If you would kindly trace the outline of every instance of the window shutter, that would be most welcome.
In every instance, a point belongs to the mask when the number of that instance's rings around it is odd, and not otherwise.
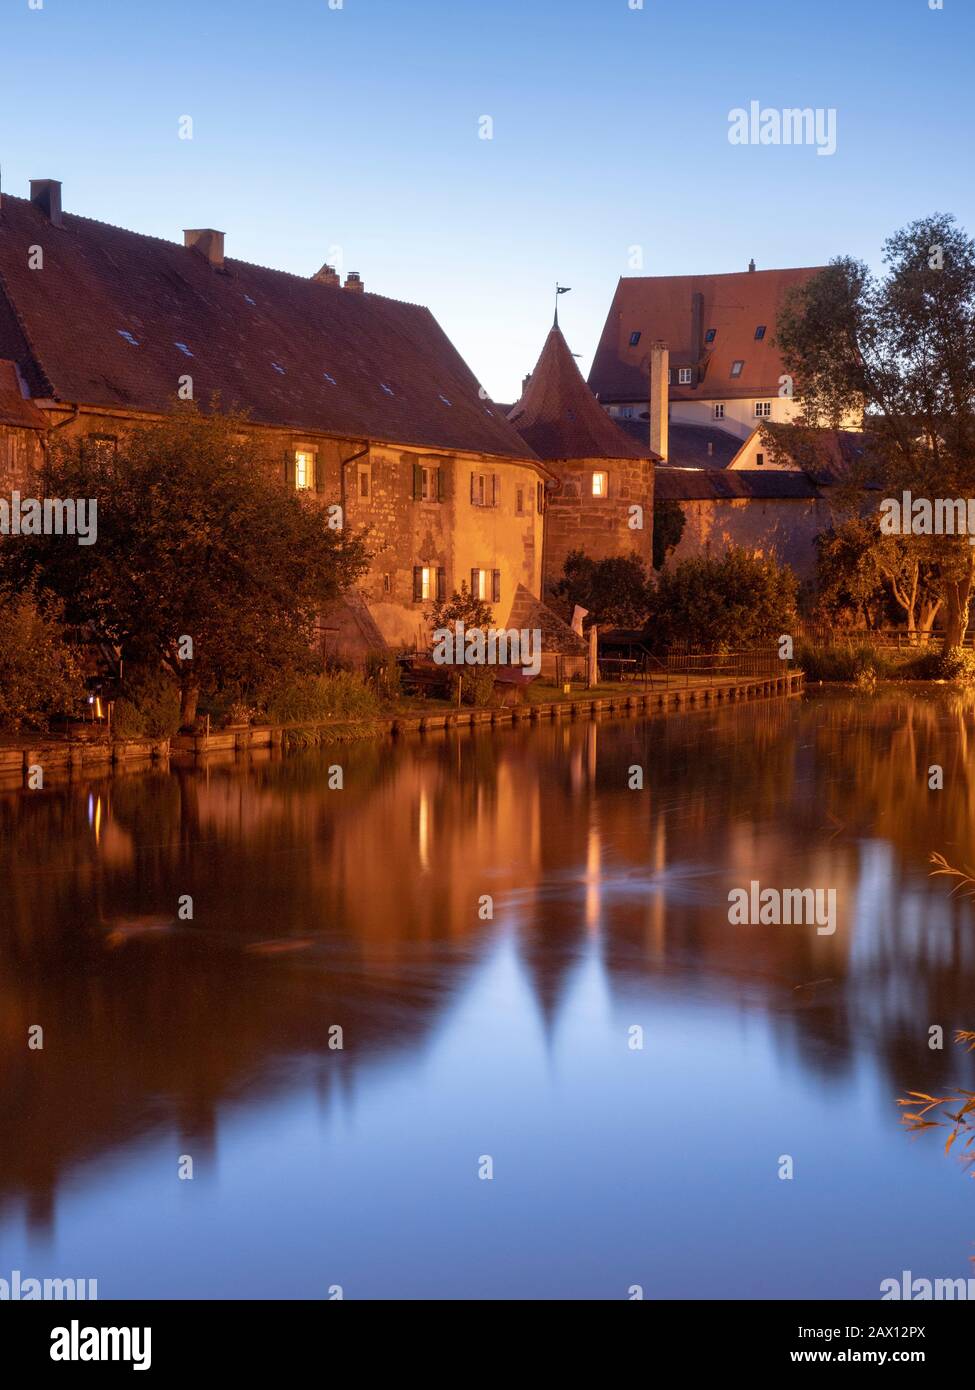
[[[476,475],[472,470],[470,477],[470,499],[472,504],[476,504]]]
[[[544,509],[544,487],[543,483],[539,481],[536,485],[536,498],[537,512],[541,515]]]
[[[423,595],[423,574],[421,566],[414,566],[413,571],[413,597],[414,601],[422,601]]]
[[[413,466],[413,500],[422,500],[422,466],[415,463]]]
[[[444,472],[442,467],[436,468],[436,478],[437,482],[436,489],[437,501],[443,501],[444,497]]]
[[[492,475],[492,505],[497,506],[500,504],[501,489],[501,481],[499,475]]]
[[[444,602],[446,599],[446,575],[444,567],[438,567],[437,572],[436,597],[438,602]]]
[[[479,595],[479,570],[472,567],[470,577],[470,590],[472,597],[477,598]]]
[[[296,485],[295,454],[293,450],[286,450],[284,456],[284,473],[286,484],[293,489]]]
[[[492,602],[496,603],[500,602],[501,596],[501,574],[500,570],[496,569],[492,571]]]
[[[320,494],[325,492],[325,470],[324,461],[318,452],[313,453],[314,485],[315,491]]]

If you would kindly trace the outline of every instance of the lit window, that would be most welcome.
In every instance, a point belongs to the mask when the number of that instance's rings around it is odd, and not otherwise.
[[[496,603],[500,601],[501,595],[501,574],[500,570],[472,569],[471,574],[470,592],[472,597],[483,601]]]
[[[117,330],[118,334],[127,342],[131,345],[139,347],[139,342],[129,330]]]
[[[725,407],[724,403],[715,403],[713,407],[713,418],[716,420],[722,420],[725,416]]]
[[[425,600],[433,597],[435,586],[435,580],[436,572],[434,568],[430,566],[423,566],[420,571],[421,575],[421,588],[420,597]]]
[[[427,501],[437,501],[442,499],[441,470],[438,466],[422,466],[420,470],[420,499]]]
[[[194,354],[185,343],[179,342],[175,342],[175,346],[187,357],[193,358]]]
[[[766,325],[760,325],[756,327],[755,334],[755,340],[760,341],[765,338],[766,330]]]
[[[595,471],[592,475],[592,495],[595,497],[608,497],[608,473],[604,471]]]
[[[639,344],[641,337],[641,331],[635,331],[630,334],[629,344],[632,348]]]
[[[755,414],[756,418],[770,418],[772,413],[772,405],[771,401],[755,401]]]
[[[680,367],[678,373],[678,379],[680,384],[690,384],[692,379],[692,369],[688,367]]]
[[[732,363],[730,375],[734,378],[740,377],[744,364],[744,360],[738,359]]]
[[[714,342],[716,335],[716,329],[711,328],[707,330],[705,337],[705,342],[709,344]]]
[[[315,456],[313,452],[304,450],[295,450],[295,487],[299,490],[307,490],[313,486],[315,475]]]

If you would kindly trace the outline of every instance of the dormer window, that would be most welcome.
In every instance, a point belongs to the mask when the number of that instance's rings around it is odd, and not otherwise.
[[[744,360],[738,359],[732,362],[730,374],[732,378],[740,377],[742,373],[744,365]]]
[[[630,334],[629,344],[632,348],[639,344],[641,337],[641,331],[635,331]]]
[[[690,384],[692,380],[692,369],[689,367],[680,367],[678,370],[678,380],[680,384]]]
[[[716,329],[710,327],[705,334],[705,343],[710,344],[714,342],[716,335]]]

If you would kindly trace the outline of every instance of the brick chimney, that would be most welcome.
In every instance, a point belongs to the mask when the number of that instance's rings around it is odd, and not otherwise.
[[[194,249],[206,258],[215,269],[222,269],[224,265],[224,232],[211,229],[185,229],[184,234],[184,243],[185,247]]]
[[[756,270],[756,264],[754,258],[752,258],[749,263],[748,270],[749,272],[754,273]]]
[[[40,209],[52,224],[58,226],[63,225],[61,197],[61,182],[56,180],[42,179],[30,181],[30,199],[33,204]]]
[[[341,283],[339,275],[333,266],[326,264],[311,278],[315,281],[333,287],[339,287]]]
[[[344,287],[346,290],[357,293],[364,293],[364,284],[358,272],[350,271],[347,276]]]
[[[650,355],[650,409],[649,444],[652,451],[660,456],[663,461],[667,461],[669,446],[669,392],[668,387],[669,349],[666,343],[658,340],[653,342]]]

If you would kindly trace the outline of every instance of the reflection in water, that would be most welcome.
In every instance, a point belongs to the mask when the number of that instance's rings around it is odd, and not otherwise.
[[[0,1270],[98,1277],[101,1296],[322,1296],[336,1282],[352,1297],[621,1297],[637,1282],[653,1297],[877,1297],[881,1280],[907,1267],[945,1278],[965,1272],[975,1226],[970,1192],[930,1146],[900,1142],[894,1097],[910,1089],[938,1094],[972,1084],[972,1059],[960,1049],[927,1047],[933,1024],[952,1034],[975,1023],[975,940],[970,903],[943,894],[926,876],[931,851],[964,860],[975,837],[974,705],[964,693],[820,696],[654,720],[560,724],[384,746],[360,745],[237,766],[140,774],[88,786],[0,796],[0,868],[5,892],[0,937]],[[728,891],[750,883],[837,890],[838,930],[832,938],[803,927],[729,926]],[[327,766],[344,764],[344,791],[328,790]],[[194,1157],[194,1181],[177,1181],[179,1155]],[[477,1180],[479,1155],[493,1155],[495,1180]],[[778,1181],[780,1155],[793,1156],[796,1180]],[[928,790],[928,767],[944,766],[944,791]],[[629,790],[631,765],[645,768],[645,789]],[[25,1045],[33,1025],[44,1027],[43,1051]],[[634,1024],[645,1031],[642,1051],[628,1045]]]

